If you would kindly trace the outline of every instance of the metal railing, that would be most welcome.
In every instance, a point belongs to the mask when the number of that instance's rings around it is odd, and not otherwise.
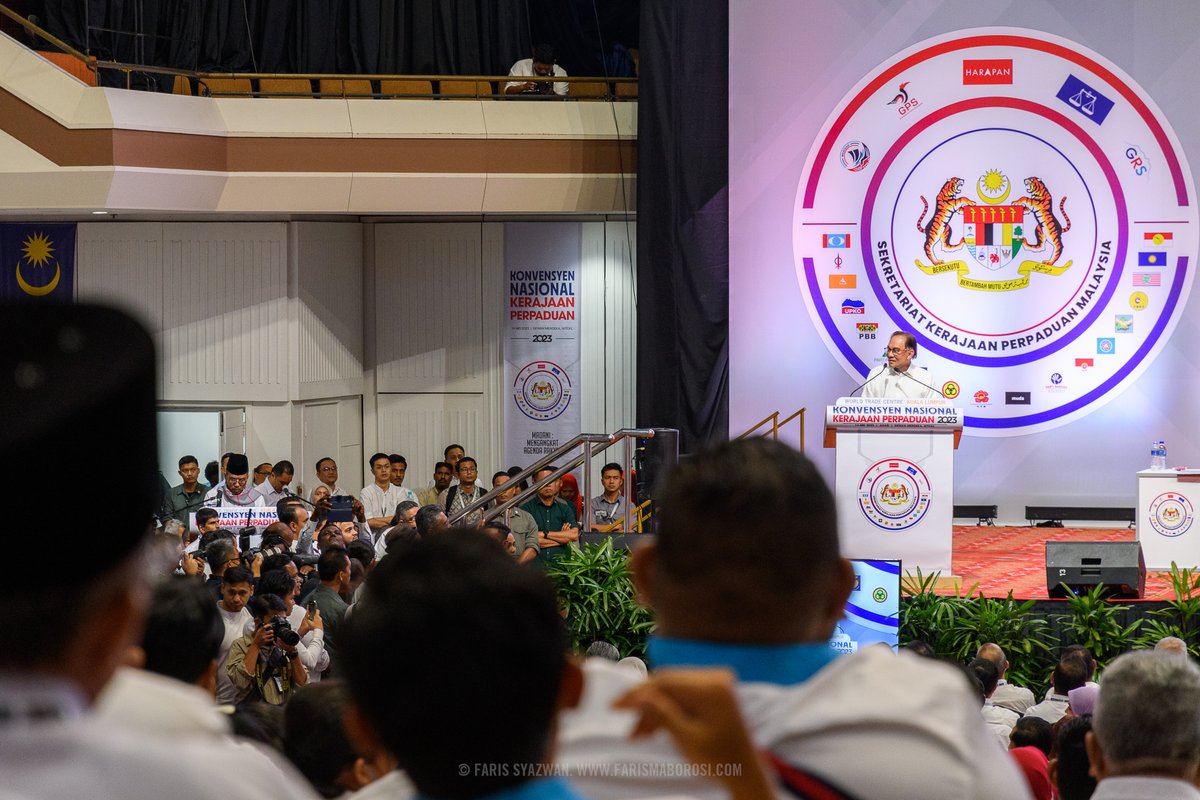
[[[0,14],[11,19],[23,27],[27,33],[31,34],[49,43],[81,61],[94,71],[98,60],[93,56],[86,55],[5,6],[0,4]]]
[[[800,433],[800,451],[803,452],[805,448],[805,416],[806,408],[802,408],[780,421],[781,411],[775,411],[748,429],[737,437],[739,439],[746,438],[752,435],[770,435],[773,439],[778,440],[780,429],[786,424],[799,417]],[[758,432],[770,423],[770,429],[760,434]]]
[[[544,486],[583,464],[584,477],[581,494],[585,500],[581,531],[592,530],[593,516],[591,504],[587,494],[591,487],[592,459],[618,442],[624,441],[623,474],[629,477],[632,458],[632,440],[654,438],[654,429],[625,428],[610,434],[580,434],[512,477],[509,482],[490,490],[479,499],[449,517],[451,526],[470,515],[482,510],[485,522],[532,497]],[[540,471],[564,458],[569,459],[547,475],[534,481],[511,498],[490,508],[488,506],[501,494],[522,481],[530,479]],[[632,481],[627,480],[625,490],[628,511],[625,516],[625,528],[632,527],[631,520],[636,513],[639,527],[643,514],[641,505],[635,511],[630,497],[632,490]],[[582,452],[576,453],[576,449],[582,447]]]

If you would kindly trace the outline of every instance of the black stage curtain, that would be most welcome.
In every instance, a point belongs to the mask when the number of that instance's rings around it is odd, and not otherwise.
[[[727,0],[643,0],[638,152],[638,340],[637,425],[675,427],[681,431],[680,450],[690,452],[708,443],[728,438],[728,155]]]
[[[600,54],[618,40],[627,47],[636,47],[639,0],[609,0],[599,3],[600,33],[592,0],[38,0],[46,30],[72,45],[104,59],[196,70],[321,73],[506,74],[514,61],[530,55],[534,41],[553,44],[565,69],[572,74],[603,75]],[[135,43],[144,42],[142,59]]]

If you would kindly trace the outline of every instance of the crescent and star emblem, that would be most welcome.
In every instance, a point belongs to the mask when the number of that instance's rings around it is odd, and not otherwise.
[[[22,247],[24,260],[40,270],[46,267],[50,261],[54,248],[49,238],[39,231],[26,238]],[[18,261],[15,270],[15,274],[18,286],[25,294],[35,297],[45,296],[53,292],[58,286],[61,276],[61,269],[57,261],[53,262],[55,270],[53,277],[48,283],[39,286],[31,284],[24,277],[21,270],[21,261]]]

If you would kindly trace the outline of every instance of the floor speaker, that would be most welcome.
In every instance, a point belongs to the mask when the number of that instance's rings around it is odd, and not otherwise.
[[[1111,588],[1115,597],[1142,598],[1145,590],[1146,570],[1140,545],[1137,541],[1117,542],[1058,542],[1048,541],[1045,546],[1047,589],[1050,597],[1066,597],[1068,591],[1075,593],[1089,590],[1099,584]]]

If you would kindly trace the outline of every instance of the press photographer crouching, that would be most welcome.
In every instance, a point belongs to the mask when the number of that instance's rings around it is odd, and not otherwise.
[[[287,605],[278,595],[264,594],[254,598],[249,605],[255,624],[255,632],[242,636],[231,648],[227,664],[228,676],[238,690],[235,703],[262,701],[272,705],[283,705],[297,687],[307,683],[308,675],[297,650],[300,637],[287,620]]]

